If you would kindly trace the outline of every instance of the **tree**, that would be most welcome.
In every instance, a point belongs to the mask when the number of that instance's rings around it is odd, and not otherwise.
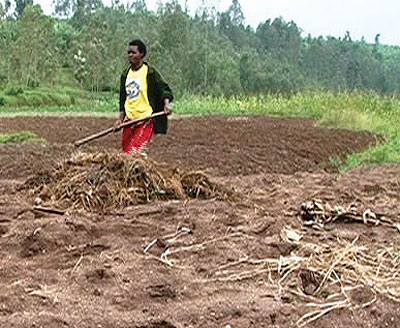
[[[109,49],[110,38],[112,38],[112,34],[108,33],[109,27],[107,20],[105,18],[105,10],[99,10],[95,12],[86,29],[81,34],[80,42],[76,44],[76,50],[74,56],[74,71],[76,79],[80,82],[82,86],[95,92],[101,91],[105,86],[109,85],[109,81],[113,75],[110,71],[109,61],[110,57],[108,54]]]
[[[216,10],[214,1],[206,0],[202,0],[200,6],[197,10],[196,15],[196,21],[199,23],[197,33],[203,36],[202,40],[200,39],[195,43],[191,45],[192,52],[191,59],[196,58],[196,64],[197,70],[201,69],[203,72],[203,90],[206,90],[208,85],[208,63],[210,54],[209,51],[209,41],[210,30],[214,28],[214,23],[216,19]],[[193,76],[196,75],[192,73],[190,79],[191,82],[198,88],[199,88],[201,84],[200,80],[196,81],[197,79]],[[193,63],[193,60],[190,62]]]
[[[57,15],[71,17],[74,22],[78,27],[82,27],[89,23],[91,15],[99,8],[102,8],[103,6],[102,0],[53,0],[55,5],[55,14]]]
[[[188,50],[189,30],[190,26],[189,19],[187,15],[176,0],[173,0],[166,4],[161,17],[160,18],[158,28],[158,38],[160,47],[159,52],[160,57],[156,59],[164,69],[164,73],[168,81],[170,81],[171,85],[180,88],[184,87],[185,84],[184,73],[190,60],[191,59],[184,55]]]
[[[50,79],[55,76],[49,72],[53,72],[54,64],[53,56],[54,50],[53,25],[53,20],[43,15],[40,5],[27,5],[23,15],[17,26],[17,38],[12,47],[12,69],[14,78],[17,82],[25,84],[27,86],[37,86],[43,80]]]
[[[236,0],[233,0],[231,5],[228,10],[220,14],[219,15],[219,25],[220,31],[230,39],[237,47],[241,48],[244,41],[245,43],[244,22],[244,15],[241,9],[240,3]]]
[[[229,16],[230,20],[234,26],[235,26],[239,27],[244,25],[244,14],[243,14],[241,6],[238,0],[233,0],[232,3],[228,9],[227,13]]]
[[[15,17],[18,18],[22,17],[23,14],[27,5],[33,5],[33,0],[14,0],[15,2]]]
[[[283,57],[293,63],[297,61],[299,57],[301,49],[301,31],[293,21],[287,23],[281,18],[277,18],[272,21],[269,19],[257,27],[256,33],[262,42],[264,49],[278,57]]]
[[[28,5],[34,0],[0,0],[0,86],[15,83],[29,85],[60,83],[74,85],[78,81],[82,87],[95,91],[117,88],[121,69],[128,64],[126,60],[126,44],[133,38],[142,38],[149,48],[147,60],[159,69],[177,93],[188,92],[220,94],[282,92],[288,93],[298,90],[314,88],[328,90],[372,89],[381,92],[400,93],[400,47],[380,45],[378,33],[373,44],[353,40],[348,30],[342,38],[301,36],[301,29],[292,21],[287,23],[281,18],[264,20],[255,31],[249,26],[244,27],[244,15],[238,0],[231,0],[231,5],[225,12],[219,13],[215,7],[216,1],[203,0],[194,17],[189,16],[187,6],[183,10],[177,0],[170,0],[163,6],[160,0],[158,12],[147,11],[146,0],[132,0],[128,2],[120,0],[112,0],[110,6],[104,6],[101,0],[53,0],[56,18],[45,17],[38,6]]]
[[[1,2],[0,5],[0,20],[1,20],[5,19],[11,6],[11,1],[9,0],[5,0],[3,5]]]

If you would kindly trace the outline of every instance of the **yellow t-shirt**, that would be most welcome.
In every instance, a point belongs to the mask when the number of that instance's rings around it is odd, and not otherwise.
[[[135,71],[131,69],[129,71],[126,80],[125,85],[127,97],[125,103],[125,109],[126,115],[129,119],[133,120],[142,119],[151,116],[152,112],[152,108],[149,103],[147,93],[147,81],[148,65],[143,65],[139,70]]]

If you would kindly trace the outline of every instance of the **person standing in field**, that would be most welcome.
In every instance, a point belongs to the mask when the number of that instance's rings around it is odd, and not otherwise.
[[[119,103],[120,113],[119,118],[116,123],[116,128],[125,121],[132,120],[143,120],[131,126],[123,128],[122,143],[122,149],[124,153],[137,153],[146,155],[148,145],[150,144],[153,134],[166,134],[168,121],[167,116],[172,114],[172,107],[173,95],[169,86],[163,79],[157,70],[144,61],[147,52],[146,45],[139,39],[135,39],[129,42],[128,49],[128,59],[130,66],[121,73]],[[154,113],[163,111],[165,115],[161,115],[153,118],[150,117]]]

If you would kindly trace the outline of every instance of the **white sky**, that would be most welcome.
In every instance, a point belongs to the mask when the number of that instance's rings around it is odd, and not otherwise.
[[[367,42],[373,43],[376,35],[381,33],[380,44],[400,45],[400,0],[394,0],[239,0],[247,24],[251,25],[254,29],[262,22],[270,18],[282,17],[287,22],[293,20],[303,32],[303,37],[310,33],[314,38],[320,35],[325,36],[343,37],[348,30],[353,40],[359,40],[364,36]],[[231,0],[205,0],[206,3],[214,5],[219,12],[226,11],[232,2]],[[194,14],[196,10],[201,4],[202,0],[178,0],[183,7],[187,1],[190,14]],[[35,0],[34,2],[40,4],[47,15],[53,11],[51,5],[52,0]],[[158,0],[145,0],[149,10],[156,10]],[[111,4],[111,0],[102,0],[107,5]],[[164,4],[167,0],[161,0]]]

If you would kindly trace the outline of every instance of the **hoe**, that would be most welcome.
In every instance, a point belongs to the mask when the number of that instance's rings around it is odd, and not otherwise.
[[[74,143],[75,147],[78,147],[90,141],[97,139],[113,132],[116,131],[120,130],[122,128],[130,126],[134,124],[148,119],[149,117],[141,119],[128,121],[123,123],[116,127],[109,128],[105,130],[101,131],[97,133],[76,141]],[[153,118],[158,116],[165,115],[166,114],[162,111],[163,112],[157,112],[150,116],[150,118]]]

